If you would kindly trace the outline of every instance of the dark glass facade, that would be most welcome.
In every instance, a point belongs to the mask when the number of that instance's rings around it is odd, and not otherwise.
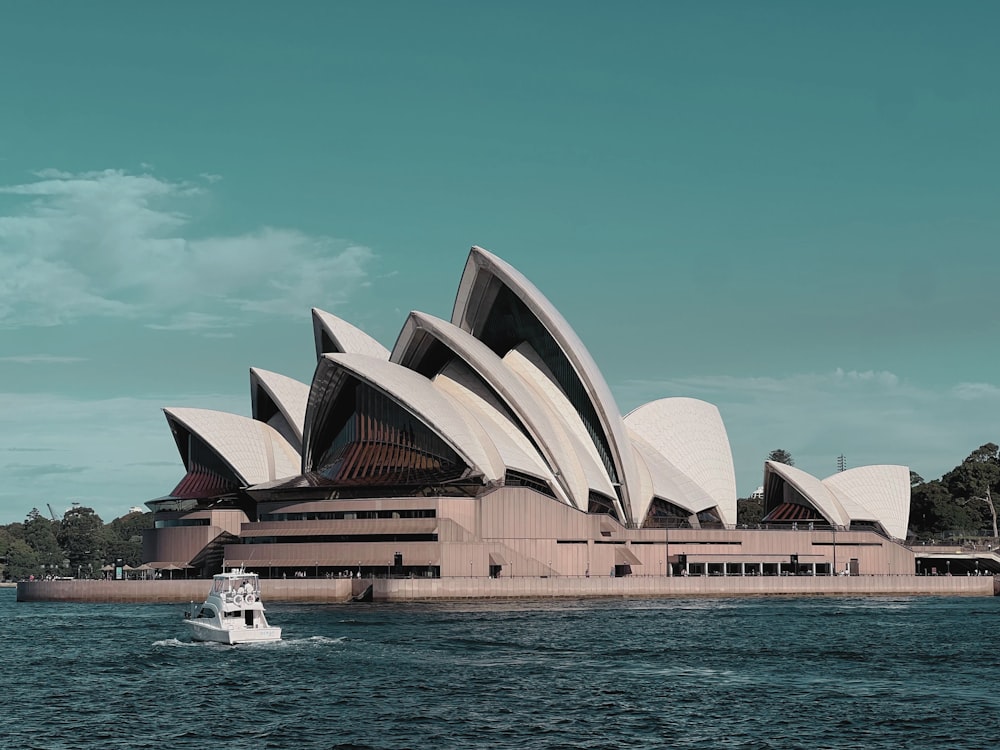
[[[526,474],[512,470],[507,470],[504,482],[505,486],[515,486],[528,487],[540,493],[550,497],[555,497],[555,496],[548,484],[539,478]]]
[[[223,461],[213,449],[179,423],[170,419],[170,426],[186,469],[187,473],[170,494],[177,498],[202,498],[217,497],[236,493],[244,483],[227,463]]]
[[[417,417],[380,391],[354,380],[345,385],[338,395],[317,443],[312,446],[316,460],[314,470],[326,479],[338,485],[372,485],[417,486],[461,478],[468,468],[457,453],[441,438]]]
[[[690,512],[662,498],[653,498],[641,528],[691,528],[690,517]]]
[[[428,509],[410,509],[376,510],[364,511],[360,510],[344,511],[311,511],[284,513],[278,512],[263,514],[259,520],[264,521],[307,521],[330,520],[358,520],[428,518],[435,518],[437,514],[434,508]]]

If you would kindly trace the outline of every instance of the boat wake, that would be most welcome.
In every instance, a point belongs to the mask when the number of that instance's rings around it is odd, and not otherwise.
[[[280,644],[273,644],[284,648],[298,646],[314,646],[337,645],[344,643],[348,640],[346,636],[337,637],[319,636],[309,636],[311,637],[284,639]]]
[[[204,643],[187,641],[183,641],[176,638],[170,638],[161,640],[154,641],[152,645],[156,647],[184,647],[201,646],[205,645]]]
[[[284,648],[308,646],[327,646],[340,645],[349,639],[345,636],[338,637],[318,636],[302,637],[273,642],[250,643],[238,644],[242,648],[248,647],[259,648]],[[169,648],[176,647],[215,648],[230,648],[232,647],[215,642],[195,641],[186,641],[174,638],[153,641],[153,646]]]

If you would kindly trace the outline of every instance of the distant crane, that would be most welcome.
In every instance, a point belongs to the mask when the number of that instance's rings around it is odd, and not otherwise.
[[[47,503],[48,508],[52,519],[54,521],[58,521],[58,520],[54,511],[50,503]]]

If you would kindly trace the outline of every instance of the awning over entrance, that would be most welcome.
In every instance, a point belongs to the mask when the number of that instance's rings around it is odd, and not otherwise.
[[[505,558],[498,552],[491,552],[489,555],[490,565],[497,566],[503,566],[508,564]]]
[[[642,563],[626,545],[615,545],[615,563],[618,565],[642,565]]]

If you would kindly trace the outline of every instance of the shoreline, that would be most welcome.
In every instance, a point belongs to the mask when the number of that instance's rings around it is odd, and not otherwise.
[[[1000,576],[898,576],[816,577],[725,577],[527,578],[351,579],[261,579],[261,595],[266,603],[348,603],[371,585],[374,602],[560,598],[675,598],[776,596],[1000,596]],[[209,580],[123,581],[85,580],[17,582],[17,602],[142,603],[186,603],[203,601],[210,584]]]

